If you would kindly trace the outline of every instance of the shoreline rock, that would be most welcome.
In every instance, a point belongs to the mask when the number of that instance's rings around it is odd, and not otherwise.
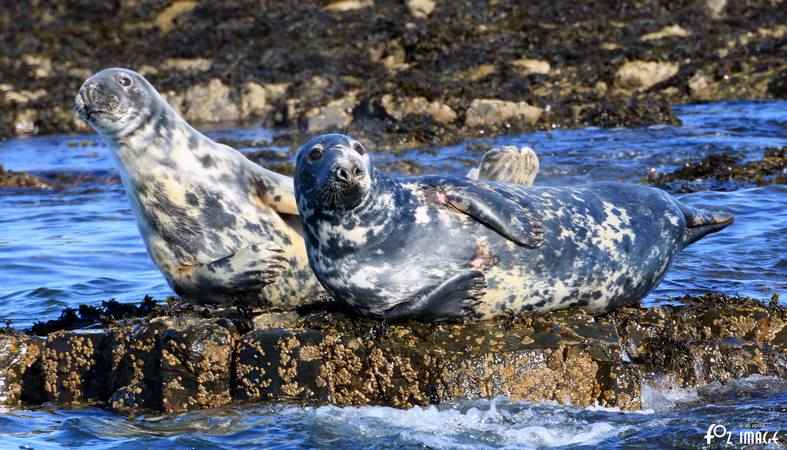
[[[0,123],[0,137],[42,133],[85,132],[89,128],[73,115],[73,96],[87,75],[106,67],[123,65],[140,70],[197,125],[259,122],[294,135],[341,130],[395,150],[401,146],[448,145],[474,136],[584,126],[633,126],[675,122],[670,104],[749,98],[784,98],[787,63],[783,49],[787,12],[766,1],[736,3],[694,2],[679,7],[654,2],[623,14],[611,8],[561,3],[526,9],[513,0],[499,1],[480,10],[470,2],[409,1],[405,2],[335,1],[324,4],[289,0],[254,6],[241,2],[178,1],[169,6],[150,0],[113,8],[104,5],[86,10],[48,0],[29,8],[11,3],[0,8],[7,54],[0,59],[0,114],[7,119]],[[478,128],[472,103],[480,99],[529,105],[546,111],[539,120],[504,121],[500,126]],[[404,101],[405,107],[382,107],[386,97]]]
[[[231,310],[185,309],[175,312],[159,308],[146,317],[117,319],[99,315],[102,328],[52,331],[46,339],[8,328],[0,334],[0,399],[5,406],[28,405],[49,401],[63,407],[91,404],[126,413],[154,410],[172,413],[244,402],[283,402],[322,405],[384,405],[402,408],[439,403],[462,398],[492,398],[501,394],[513,400],[569,402],[580,407],[596,405],[632,410],[641,408],[642,385],[669,378],[678,387],[699,387],[715,382],[726,382],[756,374],[787,379],[787,306],[709,293],[705,296],[670,299],[682,304],[621,309],[597,318],[575,308],[539,316],[527,315],[496,323],[427,325],[414,322],[394,325],[350,318],[336,311],[270,311],[248,317]]]

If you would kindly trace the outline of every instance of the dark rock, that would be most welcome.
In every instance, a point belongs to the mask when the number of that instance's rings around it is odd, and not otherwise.
[[[727,191],[749,186],[758,186],[787,183],[787,147],[780,148],[769,148],[765,150],[761,159],[756,161],[742,162],[743,156],[727,153],[720,153],[710,154],[698,162],[686,162],[684,166],[668,174],[656,171],[650,172],[642,181],[674,193],[683,193],[707,190]]]
[[[455,142],[483,131],[487,134],[575,126],[633,126],[652,123],[673,123],[674,117],[664,105],[694,101],[781,96],[785,68],[783,24],[787,21],[785,10],[763,0],[718,6],[716,2],[652,2],[633,8],[591,3],[552,2],[525,9],[515,0],[504,0],[479,8],[475,2],[440,2],[432,11],[430,2],[356,2],[364,7],[343,12],[323,10],[325,3],[285,1],[259,3],[243,1],[213,2],[181,2],[165,7],[159,0],[143,0],[120,5],[84,8],[82,2],[44,0],[35,4],[4,2],[0,7],[3,23],[0,98],[0,136],[88,130],[72,113],[73,96],[85,78],[98,69],[121,65],[141,70],[191,120],[204,121],[261,119],[267,125],[314,130],[347,125],[345,131],[389,149]],[[495,99],[544,109],[539,121],[503,120],[502,126],[464,127],[465,121],[479,123],[471,105],[474,99]],[[408,108],[385,108],[385,115],[371,104],[386,97],[415,100],[425,115]],[[661,67],[669,68],[653,79],[651,72]],[[652,64],[631,70],[636,60]],[[628,77],[617,72],[628,63]],[[705,73],[704,84],[692,76]]]
[[[22,403],[41,403],[46,401],[43,386],[43,378],[41,374],[41,356],[44,349],[45,341],[39,337],[31,336],[16,332],[0,332],[0,405],[16,405]]]
[[[312,310],[266,312],[250,317],[232,309],[213,310],[198,308],[112,322],[106,331],[60,331],[50,334],[44,348],[41,339],[10,330],[0,335],[0,390],[6,404],[47,400],[60,405],[95,403],[128,413],[146,409],[173,412],[221,406],[235,402],[282,401],[314,404],[411,406],[432,404],[463,398],[491,398],[503,394],[512,400],[569,402],[579,406],[601,405],[629,410],[641,408],[642,387],[665,380],[682,387],[700,387],[758,374],[787,379],[787,308],[750,299],[711,294],[699,297],[672,298],[670,305],[646,308],[624,307],[602,317],[575,308],[538,316],[528,315],[491,323],[430,325],[413,322],[394,325],[349,317],[340,312]]]
[[[231,401],[230,384],[233,378],[231,370],[237,337],[234,332],[219,324],[223,319],[202,319],[191,316],[159,317],[149,321],[134,322],[118,327],[116,343],[113,352],[114,359],[112,383],[114,392],[109,405],[116,411],[131,411],[143,408],[177,412],[193,409],[223,406]]]
[[[768,93],[775,98],[783,99],[787,99],[787,69],[780,71],[778,75],[768,84]]]
[[[81,330],[79,331],[60,331],[49,335],[42,357],[42,364],[45,390],[49,401],[58,404],[69,405],[105,403],[111,396],[112,342],[115,334],[106,330]]]
[[[170,327],[160,335],[161,353],[161,373],[162,407],[167,412],[180,412],[193,409],[216,407],[228,404],[232,401],[230,391],[232,359],[237,338],[231,331],[217,324],[189,318],[175,318]]]
[[[108,405],[115,411],[131,411],[143,409],[163,410],[161,365],[162,365],[160,337],[168,328],[168,322],[158,319],[148,321],[132,321],[127,324],[121,324],[116,335],[112,352],[113,357],[112,374],[112,396]]]
[[[22,172],[17,172],[6,170],[0,163],[0,187],[9,188],[33,188],[42,189],[51,188],[51,185],[39,177]]]

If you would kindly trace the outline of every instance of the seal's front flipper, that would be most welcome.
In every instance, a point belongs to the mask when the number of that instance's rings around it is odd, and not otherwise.
[[[454,183],[440,185],[437,201],[449,205],[459,211],[472,217],[511,241],[527,247],[536,248],[543,244],[543,233],[540,222],[536,220],[526,206],[504,196],[492,188],[467,180],[467,183]]]
[[[493,148],[485,153],[479,167],[469,171],[467,177],[478,180],[527,186],[532,186],[539,169],[539,160],[534,151],[528,147],[503,146]]]
[[[431,286],[422,290],[411,299],[392,307],[383,314],[387,321],[405,321],[411,319],[416,319],[427,322],[459,322],[478,317],[477,308],[485,292],[486,286],[486,281],[482,272],[474,270],[464,270],[436,286]]]
[[[191,288],[198,293],[215,292],[228,294],[248,292],[258,290],[273,282],[280,274],[286,263],[283,250],[271,243],[260,243],[243,248],[232,254],[209,263],[188,267]]]
[[[258,200],[267,206],[282,214],[298,215],[298,211],[294,191],[293,179],[258,166],[253,176],[253,182],[252,194]]]
[[[679,208],[685,217],[686,223],[686,237],[685,246],[693,243],[707,235],[721,230],[729,225],[735,220],[732,214],[724,212],[712,212],[690,207],[677,201]]]

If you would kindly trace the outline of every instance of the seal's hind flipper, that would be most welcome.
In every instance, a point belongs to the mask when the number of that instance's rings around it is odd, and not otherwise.
[[[729,225],[735,220],[732,214],[724,212],[712,212],[690,207],[677,201],[679,208],[685,217],[686,225],[686,235],[685,246],[693,243],[707,235],[721,230]]]
[[[460,322],[478,317],[477,308],[485,292],[486,286],[486,281],[482,272],[474,270],[464,270],[436,286],[431,286],[424,289],[410,300],[401,303],[391,308],[384,313],[385,319],[393,322],[415,319],[427,322]]]
[[[543,244],[543,233],[540,223],[525,206],[505,197],[495,190],[483,185],[468,181],[464,183],[441,184],[437,201],[451,206],[457,210],[472,217],[513,242],[531,248],[536,248]]]
[[[467,177],[474,179],[499,183],[516,184],[524,186],[532,186],[539,169],[539,160],[534,151],[528,147],[503,146],[492,148],[484,154],[479,167],[468,172]]]
[[[201,294],[216,293],[231,294],[256,291],[273,282],[279,275],[287,263],[283,250],[271,243],[260,243],[243,248],[232,254],[209,263],[186,267],[181,271],[187,273],[184,281],[178,284],[189,284],[189,286],[179,286]]]

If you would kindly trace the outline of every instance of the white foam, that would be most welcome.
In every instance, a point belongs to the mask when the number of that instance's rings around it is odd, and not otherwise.
[[[546,446],[587,445],[596,444],[630,430],[632,426],[622,425],[603,420],[588,420],[586,409],[554,404],[512,403],[500,397],[490,401],[461,402],[455,405],[419,407],[404,410],[386,407],[346,407],[324,406],[313,410],[313,417],[326,425],[342,429],[342,434],[352,433],[364,438],[390,438],[432,448],[533,448]]]
[[[648,409],[659,412],[672,409],[679,404],[697,401],[699,397],[697,389],[693,387],[685,388],[677,387],[672,383],[667,380],[662,380],[653,384],[643,383],[641,390],[641,401],[642,409]]]

